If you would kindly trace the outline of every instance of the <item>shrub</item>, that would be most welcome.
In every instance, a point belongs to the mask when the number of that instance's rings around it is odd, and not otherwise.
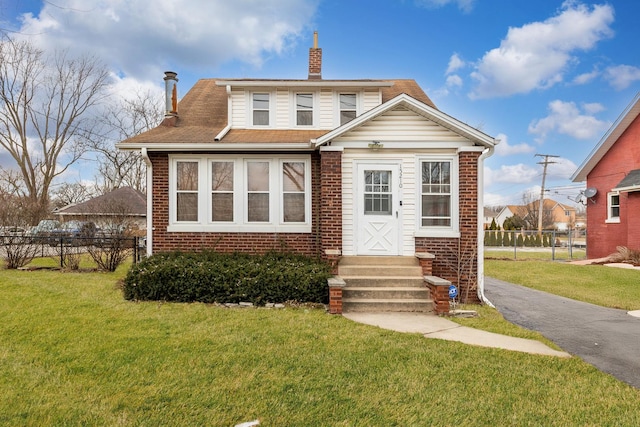
[[[264,255],[232,254],[224,254],[213,252],[189,253],[176,252],[172,253],[154,255],[131,267],[125,278],[123,288],[124,298],[128,300],[155,300],[185,302],[225,303],[251,302],[257,305],[268,303],[280,303],[288,301],[323,303],[328,303],[328,291],[327,280],[331,275],[329,265],[311,258],[287,253],[268,253]]]

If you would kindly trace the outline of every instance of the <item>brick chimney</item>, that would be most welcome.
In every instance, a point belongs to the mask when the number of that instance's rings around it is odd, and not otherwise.
[[[309,48],[309,72],[308,79],[321,79],[322,57],[322,49],[318,47],[318,33],[316,30],[314,33],[314,43],[313,48]]]

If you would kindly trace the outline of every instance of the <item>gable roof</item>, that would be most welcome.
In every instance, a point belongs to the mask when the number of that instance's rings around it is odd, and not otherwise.
[[[146,203],[146,196],[141,192],[130,187],[122,187],[100,196],[91,199],[85,202],[66,206],[58,210],[57,214],[62,215],[99,215],[103,216],[116,215],[146,216],[147,212]]]
[[[589,155],[572,176],[571,178],[573,182],[581,182],[586,180],[587,176],[605,155],[614,144],[640,114],[640,92],[638,92],[631,103],[626,108],[616,121],[605,134]]]
[[[497,143],[495,139],[476,129],[405,93],[401,93],[392,99],[381,104],[339,127],[331,131],[326,133],[313,141],[316,146],[321,146],[342,135],[383,114],[399,106],[403,106],[424,117],[470,140],[476,144],[486,147],[493,147]]]
[[[327,129],[300,130],[258,129],[233,129],[223,132],[228,127],[228,100],[227,85],[242,87],[258,86],[263,87],[296,87],[300,86],[311,87],[376,87],[380,89],[383,103],[401,94],[408,94],[436,111],[435,105],[415,81],[410,79],[388,80],[280,80],[258,79],[247,80],[235,79],[200,79],[187,93],[179,103],[178,110],[179,114],[174,124],[168,121],[148,131],[125,140],[116,145],[120,148],[138,149],[143,146],[158,149],[175,144],[180,144],[181,148],[196,149],[212,148],[208,144],[215,144],[219,147],[223,144],[254,144],[256,149],[265,147],[258,144],[273,143],[280,144],[272,147],[277,148],[290,144],[296,148],[304,148],[311,149],[310,141],[327,133]],[[221,139],[215,139],[221,135]]]

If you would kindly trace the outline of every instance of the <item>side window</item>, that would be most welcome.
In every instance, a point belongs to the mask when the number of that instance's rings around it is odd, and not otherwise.
[[[356,94],[340,94],[339,96],[340,122],[340,126],[356,118]]]
[[[258,126],[269,126],[269,119],[270,111],[269,107],[270,99],[269,93],[252,93],[252,105],[253,121],[253,125]]]
[[[297,93],[296,96],[296,125],[301,126],[313,126],[313,94],[309,93]]]
[[[199,163],[196,161],[176,161],[176,220],[179,222],[194,222],[198,221],[198,187]]]
[[[619,222],[620,218],[620,198],[619,193],[608,193],[608,216],[607,220],[613,222]]]
[[[421,165],[421,227],[450,227],[452,218],[451,175],[451,162],[447,161],[423,161]]]

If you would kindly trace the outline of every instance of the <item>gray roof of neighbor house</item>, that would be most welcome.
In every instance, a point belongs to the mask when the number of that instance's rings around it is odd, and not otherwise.
[[[327,133],[331,129],[297,130],[280,130],[232,129],[226,133],[221,141],[216,141],[215,137],[228,125],[228,97],[225,85],[219,82],[236,82],[241,85],[251,82],[284,86],[304,83],[328,86],[334,85],[344,87],[349,84],[354,87],[374,85],[378,83],[381,90],[383,103],[403,93],[435,109],[435,105],[415,81],[410,79],[388,80],[317,80],[312,83],[308,80],[277,80],[215,79],[200,79],[188,92],[178,104],[178,116],[174,119],[168,119],[159,126],[121,142],[119,146],[124,149],[128,144],[145,144],[212,143],[216,142],[233,143],[308,143],[313,139]]]
[[[146,216],[147,212],[146,201],[146,196],[141,192],[130,187],[123,187],[114,190],[106,194],[91,199],[85,202],[66,206],[60,209],[56,214],[63,215],[95,215],[99,216],[120,215],[124,214],[134,216]]]
[[[626,176],[613,190],[622,192],[627,191],[636,191],[640,190],[640,169],[636,169],[629,172]]]

